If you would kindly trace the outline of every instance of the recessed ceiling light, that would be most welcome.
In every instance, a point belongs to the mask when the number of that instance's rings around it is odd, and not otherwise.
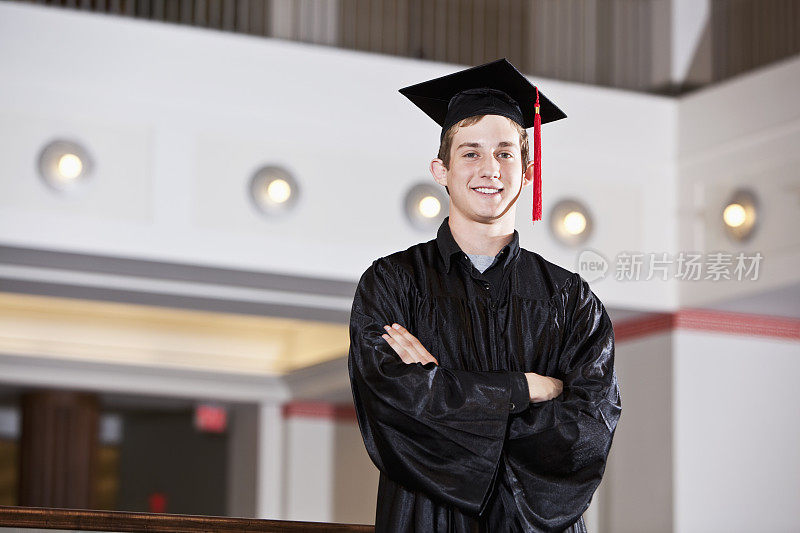
[[[39,173],[44,182],[51,188],[60,192],[64,192],[74,189],[84,182],[90,175],[92,168],[92,162],[86,149],[77,143],[64,140],[57,140],[49,143],[41,151],[38,163]]]
[[[297,202],[299,195],[299,187],[295,179],[286,169],[276,166],[265,166],[258,170],[251,179],[249,190],[250,196],[256,208],[263,213],[270,215],[276,215],[288,212]]]

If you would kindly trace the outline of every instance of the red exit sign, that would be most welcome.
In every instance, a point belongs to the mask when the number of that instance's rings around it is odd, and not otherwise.
[[[206,404],[202,404],[195,407],[194,420],[194,425],[199,431],[211,433],[225,433],[227,426],[227,410],[223,407]]]

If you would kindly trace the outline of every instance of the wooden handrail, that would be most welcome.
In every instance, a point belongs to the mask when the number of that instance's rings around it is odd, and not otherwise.
[[[77,530],[90,531],[167,533],[178,532],[255,532],[281,533],[306,531],[318,533],[349,533],[374,532],[374,527],[366,525],[250,519],[196,515],[160,514],[108,511],[0,506],[0,527]]]

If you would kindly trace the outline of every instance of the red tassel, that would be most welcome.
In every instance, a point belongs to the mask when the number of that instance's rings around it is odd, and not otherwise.
[[[541,169],[541,121],[539,97],[538,88],[536,88],[535,116],[534,119],[534,160],[533,201],[533,221],[541,220],[542,214]]]

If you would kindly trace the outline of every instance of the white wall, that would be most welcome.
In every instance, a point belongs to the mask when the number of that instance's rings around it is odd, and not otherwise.
[[[285,510],[284,515],[287,520],[330,521],[332,513],[331,475],[334,467],[333,444],[334,427],[330,420],[318,418],[287,419],[286,437]]]
[[[672,332],[665,331],[657,334],[619,342],[615,345],[615,366],[621,390],[623,411],[616,430],[603,482],[599,490],[601,499],[600,526],[598,533],[665,533],[673,531],[672,478],[673,459],[672,446],[672,379],[671,364],[673,347]]]
[[[676,327],[666,326],[645,335],[628,337],[630,323],[619,326],[615,365],[622,392],[623,413],[616,432],[604,479],[600,488],[599,533],[790,532],[800,529],[800,420],[797,415],[798,400],[792,380],[800,371],[800,341],[787,338],[723,333],[704,328],[679,314]],[[748,316],[720,314],[708,323],[729,317],[731,325],[747,331]]]
[[[673,419],[674,429],[674,470],[675,530],[682,533],[789,532],[800,529],[800,424],[795,378],[800,374],[800,343],[793,341],[679,330],[675,335]]]
[[[356,420],[338,420],[328,417],[306,416],[290,416],[286,421],[285,484],[285,508],[284,519],[292,520],[374,524],[378,476],[378,471],[369,458],[363,443]]]
[[[796,95],[800,82],[800,58],[796,57],[682,98],[678,105],[679,211],[678,216],[680,249],[690,251],[719,251],[751,254],[758,251],[764,256],[758,281],[716,281],[684,282],[679,286],[681,307],[698,307],[723,298],[742,297],[797,283],[800,258],[800,234],[795,230],[800,224],[800,155],[796,149],[800,144],[800,103]],[[758,226],[750,241],[739,244],[730,239],[723,230],[721,213],[734,191],[741,187],[751,188],[759,198]]]
[[[438,146],[438,127],[396,91],[399,87],[451,72],[460,67],[137,20],[3,2],[0,6],[0,48],[15,53],[0,55],[0,158],[0,243],[24,246],[355,280],[374,258],[433,237],[434,231],[421,232],[408,226],[402,210],[404,194],[413,183],[431,180],[427,167]],[[620,250],[667,251],[674,248],[674,227],[669,223],[675,210],[675,102],[671,99],[541,79],[535,81],[570,117],[543,127],[544,219],[557,198],[574,197],[587,202],[597,222],[594,235],[586,245],[612,259]],[[83,142],[96,162],[92,185],[75,197],[56,197],[37,179],[35,163],[39,149],[56,135]],[[303,194],[295,212],[282,220],[266,220],[252,211],[245,185],[257,167],[271,162],[287,166],[299,179]],[[659,309],[675,307],[671,284],[660,282],[619,283],[610,278],[596,284],[598,293],[608,304]],[[520,200],[519,227],[523,245],[574,271],[577,251],[561,247],[550,237],[544,221],[531,228],[529,192]]]

